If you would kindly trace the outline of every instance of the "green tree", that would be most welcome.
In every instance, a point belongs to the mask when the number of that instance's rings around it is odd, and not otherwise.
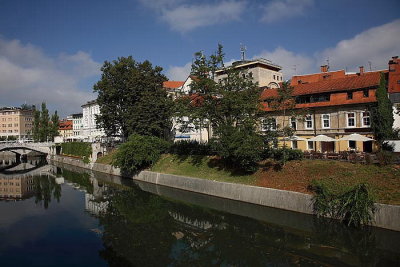
[[[54,137],[59,135],[58,128],[59,130],[59,117],[56,110],[54,114],[52,115],[51,120],[51,124],[49,125],[50,129],[49,131],[49,135],[52,141],[54,141]]]
[[[260,111],[261,106],[260,97],[261,90],[256,83],[252,81],[251,74],[244,71],[239,71],[232,67],[226,68],[223,63],[224,55],[220,44],[216,53],[207,59],[202,52],[196,53],[192,68],[191,74],[195,77],[191,85],[191,97],[184,97],[180,100],[186,108],[177,113],[177,117],[188,116],[191,122],[196,124],[201,128],[205,126],[211,125],[215,134],[218,138],[215,140],[214,145],[217,153],[228,163],[249,171],[254,171],[257,165],[257,161],[261,158],[262,148],[261,138],[257,132],[258,122],[261,114]],[[222,70],[227,76],[219,82],[214,81],[216,69]],[[182,103],[178,104],[182,107]]]
[[[376,91],[377,104],[371,108],[371,126],[373,130],[376,139],[381,150],[384,141],[392,137],[393,133],[393,124],[394,120],[393,115],[393,109],[392,104],[389,99],[386,86],[386,82],[385,75],[381,72],[380,84]]]
[[[35,109],[34,110],[34,116],[33,127],[32,132],[34,141],[36,142],[40,141],[40,117],[41,115],[39,110]]]
[[[39,131],[40,141],[43,142],[47,141],[47,140],[49,136],[49,121],[50,117],[49,116],[49,112],[46,106],[46,104],[47,103],[43,102],[41,107],[40,122],[40,126]]]
[[[130,56],[128,57],[121,57],[111,62],[106,61],[101,68],[102,73],[102,77],[94,86],[94,92],[98,93],[97,103],[100,107],[101,115],[96,118],[99,126],[103,128],[108,136],[122,135],[125,138],[135,133],[143,135],[150,135],[160,137],[166,137],[166,131],[171,128],[172,102],[167,96],[167,94],[162,87],[162,83],[168,79],[161,73],[162,68],[158,66],[153,67],[149,61],[137,62]]]

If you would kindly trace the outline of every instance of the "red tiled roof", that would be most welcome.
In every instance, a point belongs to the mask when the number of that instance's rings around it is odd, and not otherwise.
[[[327,80],[342,78],[346,77],[346,74],[344,70],[337,70],[339,71],[324,72],[312,74],[302,75],[296,75],[292,77],[291,82],[291,86],[303,83],[312,83],[320,81]]]
[[[167,81],[163,82],[163,88],[168,88],[172,89],[173,88],[177,88],[183,85],[184,83],[184,81]]]
[[[328,92],[332,92],[352,90],[378,86],[380,79],[380,72],[368,72],[361,75],[353,75],[342,78],[333,79],[310,83],[300,84],[293,86],[293,94],[294,96],[311,94]],[[278,96],[277,95],[277,89],[265,89],[262,93],[261,98],[264,99]]]

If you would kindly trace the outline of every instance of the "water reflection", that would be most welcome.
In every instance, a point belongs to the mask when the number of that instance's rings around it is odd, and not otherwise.
[[[137,184],[129,180],[124,180],[114,177],[104,177],[98,174],[82,170],[78,173],[72,167],[62,168],[47,165],[52,168],[50,174],[34,176],[33,182],[34,201],[47,209],[51,200],[70,202],[61,192],[67,187],[75,189],[85,199],[79,203],[88,217],[97,218],[99,226],[89,230],[96,233],[103,245],[100,249],[96,248],[96,255],[107,262],[109,266],[209,266],[213,265],[224,266],[252,266],[327,265],[390,266],[398,264],[400,260],[398,244],[400,240],[400,233],[373,228],[357,230],[328,220],[317,220],[310,216],[271,209],[253,205],[206,196],[148,184]],[[69,214],[65,214],[60,220],[65,220]],[[62,187],[57,181],[65,181]]]

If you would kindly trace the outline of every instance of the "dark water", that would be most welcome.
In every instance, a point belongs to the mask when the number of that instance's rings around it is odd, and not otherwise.
[[[26,165],[30,171],[23,173],[17,168],[18,174],[0,173],[0,266],[227,266],[290,266],[294,265],[309,266],[343,265],[364,266],[394,266],[400,264],[400,233],[374,228],[358,230],[348,228],[336,223],[317,220],[310,216],[206,196],[143,183],[138,184],[131,181],[89,172],[71,167],[46,165],[33,169],[31,165]],[[11,189],[10,182],[14,191],[19,188],[21,192],[3,192]]]

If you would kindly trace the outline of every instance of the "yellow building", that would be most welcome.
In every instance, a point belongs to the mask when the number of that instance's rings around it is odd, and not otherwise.
[[[33,110],[28,109],[24,109],[16,107],[5,107],[0,109],[0,137],[14,137],[18,139],[32,139],[33,117]]]

